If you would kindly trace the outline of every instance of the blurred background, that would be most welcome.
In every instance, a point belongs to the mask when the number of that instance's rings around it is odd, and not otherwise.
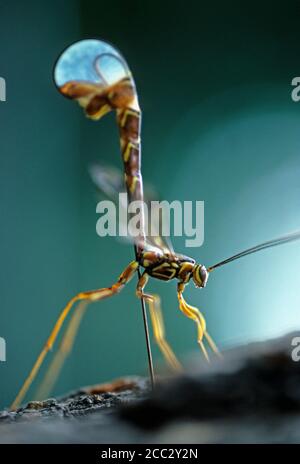
[[[72,42],[85,37],[99,37],[116,45],[126,58],[134,74],[143,111],[143,179],[153,184],[163,200],[205,200],[205,243],[200,249],[184,249],[184,238],[174,238],[175,249],[209,265],[257,243],[300,228],[300,104],[291,100],[291,78],[300,75],[300,5],[298,1],[165,1],[74,1],[0,1],[0,74],[7,83],[7,102],[0,102],[0,194],[2,226],[0,230],[1,264],[0,291],[1,295],[0,334],[7,342],[7,363],[0,362],[0,408],[9,405],[35,360],[64,304],[76,292],[110,285],[133,257],[133,249],[109,237],[100,239],[96,234],[96,204],[98,200],[87,170],[90,162],[100,160],[121,168],[118,137],[113,113],[97,123],[85,119],[80,108],[60,96],[52,83],[52,67],[59,53]],[[214,271],[205,290],[187,289],[185,298],[204,312],[211,333],[222,349],[250,341],[269,338],[299,327],[300,296],[299,291],[299,242],[251,256]],[[109,380],[123,375],[148,373],[140,304],[135,297],[134,281],[121,294],[110,300],[91,306],[82,324],[72,355],[67,362],[54,393],[59,394],[80,386]],[[195,325],[178,311],[175,283],[153,282],[148,288],[161,294],[168,338],[180,358],[197,349]],[[153,343],[155,363],[162,361],[160,354]]]

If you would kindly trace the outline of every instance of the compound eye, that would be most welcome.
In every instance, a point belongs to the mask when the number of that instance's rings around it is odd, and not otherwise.
[[[193,279],[196,286],[197,287],[203,287],[203,282],[204,282],[206,277],[205,274],[203,274],[202,270],[202,266],[200,265],[196,265],[193,271]],[[204,276],[204,281],[203,279]]]
[[[200,277],[202,282],[202,286],[205,286],[207,282],[208,278],[208,273],[206,267],[202,265],[199,272]]]

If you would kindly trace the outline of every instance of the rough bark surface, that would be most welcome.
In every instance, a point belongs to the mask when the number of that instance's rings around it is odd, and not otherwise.
[[[220,443],[300,443],[300,362],[293,361],[291,340],[300,333],[294,333],[278,339],[255,343],[229,350],[223,354],[225,359],[206,365],[196,357],[191,361],[184,376],[160,380],[154,392],[150,391],[149,384],[146,379],[138,377],[120,379],[111,383],[85,388],[61,398],[51,399],[41,402],[32,402],[15,412],[3,411],[0,415],[0,443]]]

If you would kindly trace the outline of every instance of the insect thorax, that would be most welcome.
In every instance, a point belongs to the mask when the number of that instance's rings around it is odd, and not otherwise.
[[[191,258],[185,256],[169,254],[171,255],[161,253],[157,251],[146,251],[141,254],[140,260],[140,265],[145,268],[146,273],[153,277],[158,279],[167,281],[176,278],[182,282],[186,283],[190,280],[195,265],[195,261]]]

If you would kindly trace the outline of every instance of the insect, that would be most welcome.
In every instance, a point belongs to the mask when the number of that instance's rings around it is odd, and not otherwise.
[[[179,309],[197,325],[197,341],[206,360],[209,360],[207,345],[218,357],[220,354],[217,347],[207,330],[204,317],[198,309],[186,302],[183,295],[186,285],[191,281],[199,288],[205,288],[210,273],[215,269],[240,258],[267,248],[299,239],[300,231],[257,245],[206,268],[203,264],[198,263],[192,258],[174,252],[159,235],[150,239],[144,232],[144,213],[142,209],[140,216],[140,231],[135,243],[135,259],[123,271],[116,282],[112,286],[79,293],[71,299],[63,309],[44,347],[38,357],[30,373],[12,405],[12,409],[17,408],[23,399],[37,374],[46,355],[53,345],[66,318],[76,303],[80,302],[75,310],[64,339],[63,351],[67,352],[71,347],[77,328],[86,308],[86,304],[108,298],[120,292],[136,273],[138,273],[138,282],[135,294],[148,304],[155,339],[166,361],[172,369],[179,371],[182,367],[165,337],[163,321],[159,297],[144,291],[150,277],[166,281],[177,280],[177,293]],[[115,111],[120,135],[121,156],[123,161],[124,179],[130,201],[143,201],[143,184],[141,170],[141,112],[134,80],[125,60],[117,50],[108,43],[94,39],[86,39],[73,44],[62,53],[57,62],[54,73],[55,82],[61,94],[77,102],[82,106],[87,117],[96,121],[111,111]],[[57,358],[57,364],[52,371],[58,370],[63,358]]]

